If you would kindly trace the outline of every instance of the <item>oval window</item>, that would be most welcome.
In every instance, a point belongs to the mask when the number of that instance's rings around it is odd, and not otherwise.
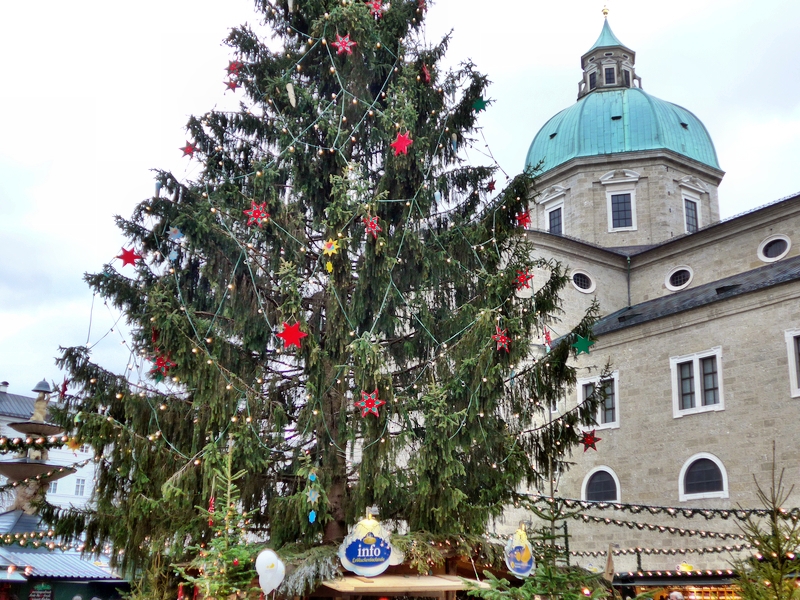
[[[573,284],[578,291],[585,293],[590,293],[594,291],[596,286],[594,280],[584,271],[577,270],[573,272],[572,279]]]
[[[691,268],[687,266],[680,266],[672,270],[668,275],[665,281],[665,285],[669,290],[674,291],[680,290],[686,288],[691,282],[693,278],[693,272]]]
[[[773,262],[782,258],[787,254],[791,247],[791,241],[787,236],[778,234],[769,237],[762,241],[758,249],[758,255],[759,259],[765,262]]]

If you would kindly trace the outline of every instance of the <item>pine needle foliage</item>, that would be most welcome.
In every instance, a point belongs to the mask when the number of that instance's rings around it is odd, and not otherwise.
[[[597,305],[544,356],[534,342],[559,314],[559,295],[569,278],[563,265],[532,258],[533,249],[519,223],[533,194],[530,171],[508,179],[502,190],[494,191],[495,168],[467,165],[464,152],[474,141],[489,82],[469,61],[449,72],[440,65],[450,38],[430,46],[421,33],[428,7],[423,0],[396,0],[389,4],[343,0],[257,0],[257,15],[272,35],[269,45],[249,25],[233,29],[227,40],[233,56],[228,70],[242,102],[238,112],[211,111],[188,120],[187,159],[199,163],[199,175],[187,182],[157,171],[158,192],[116,224],[143,258],[133,267],[110,263],[85,281],[128,320],[137,370],[115,374],[99,365],[86,347],[64,348],[60,361],[75,389],[59,418],[100,456],[94,508],[82,511],[50,507],[46,512],[62,536],[84,535],[88,547],[112,542],[125,568],[143,567],[164,551],[177,562],[212,531],[195,507],[207,505],[216,471],[213,456],[233,435],[232,470],[247,472],[238,482],[240,510],[251,516],[250,530],[279,546],[337,543],[367,507],[377,506],[380,518],[441,539],[480,535],[524,485],[540,485],[563,465],[583,426],[594,422],[599,397],[542,428],[543,415],[575,385],[575,372],[568,364],[576,336],[590,337]],[[546,273],[530,298],[516,297],[519,275],[538,269]],[[322,494],[317,503],[308,500],[306,462],[314,467]],[[364,415],[355,404],[374,390],[385,404]],[[292,326],[305,335],[296,346],[277,336]],[[346,34],[357,43],[349,54],[333,47]],[[413,140],[405,154],[396,145],[402,134]],[[152,366],[158,356],[169,361],[164,369]]]
[[[748,542],[753,546],[754,556],[746,559],[734,561],[733,565],[736,571],[736,583],[740,597],[744,600],[797,600],[800,596],[798,577],[800,545],[800,527],[796,515],[790,514],[786,507],[794,487],[787,490],[783,482],[784,472],[777,473],[775,463],[775,448],[773,443],[773,455],[770,484],[768,489],[764,489],[754,477],[759,502],[768,512],[768,516],[763,518],[750,515],[739,525]]]

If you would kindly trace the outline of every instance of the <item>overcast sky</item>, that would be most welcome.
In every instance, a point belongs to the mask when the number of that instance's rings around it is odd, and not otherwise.
[[[117,314],[97,301],[92,314],[92,295],[82,280],[82,273],[98,271],[126,244],[111,219],[116,214],[129,216],[136,204],[153,193],[152,167],[171,169],[179,177],[192,177],[197,166],[181,157],[186,117],[216,107],[235,107],[239,99],[222,84],[230,54],[221,43],[229,27],[255,19],[250,0],[142,0],[126,3],[103,0],[42,0],[38,2],[7,2],[0,11],[0,312],[0,380],[10,381],[10,392],[26,394],[44,376],[50,381],[62,378],[53,362],[60,346],[94,343],[93,357],[115,370],[124,369],[128,359],[119,329],[108,333]],[[610,24],[619,39],[636,52],[636,66],[646,92],[690,109],[704,122],[714,141],[725,177],[719,190],[723,218],[800,191],[800,79],[796,62],[800,56],[800,3],[795,0],[671,0],[608,0]],[[429,5],[427,32],[432,41],[451,29],[455,30],[448,58],[455,63],[470,57],[493,82],[489,95],[496,102],[480,117],[484,135],[499,164],[512,176],[523,168],[528,146],[546,119],[575,102],[581,55],[592,46],[602,28],[602,2],[594,0],[497,0],[440,0]]]

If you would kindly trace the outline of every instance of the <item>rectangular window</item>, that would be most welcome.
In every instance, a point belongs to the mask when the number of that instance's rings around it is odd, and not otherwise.
[[[625,228],[633,226],[633,218],[631,198],[631,193],[623,194],[611,194],[612,216],[612,228]]]
[[[709,357],[700,359],[703,375],[702,383],[703,405],[707,406],[719,403],[719,394],[717,372],[717,361],[716,357]]]
[[[54,481],[49,483],[48,489],[47,491],[52,494],[57,493],[58,485],[58,481]]]
[[[694,398],[694,385],[693,362],[687,362],[679,364],[680,390],[680,406],[681,410],[693,409],[695,405]]]
[[[562,209],[563,208],[559,207],[548,212],[548,229],[549,233],[557,235],[562,235],[563,231],[562,224]]]
[[[724,410],[724,398],[722,382],[721,361],[721,347],[716,347],[709,350],[691,355],[670,358],[670,366],[672,375],[673,403],[673,416],[676,418],[699,412]]]
[[[686,233],[695,233],[698,229],[698,223],[697,202],[688,199],[684,199]]]
[[[85,491],[85,478],[77,478],[75,486],[75,496],[83,496]]]
[[[594,90],[596,87],[597,72],[593,72],[589,74],[589,86],[590,90]]]
[[[604,390],[604,399],[599,408],[596,420],[598,428],[615,428],[619,427],[619,418],[617,398],[618,373],[614,372],[606,382]],[[581,396],[578,400],[585,401],[593,397],[597,388],[600,383],[600,378],[579,380],[578,388],[581,392]]]
[[[787,345],[788,361],[789,370],[790,390],[791,396],[795,398],[800,397],[800,329],[794,329],[785,331],[785,337]]]
[[[607,85],[611,85],[615,84],[615,70],[613,67],[609,68],[608,67],[604,69],[605,77],[605,82]]]
[[[626,87],[630,87],[631,85],[630,75],[630,71],[626,69],[623,69],[623,73],[624,83]]]
[[[80,449],[80,452],[85,453],[87,453],[91,451],[91,446],[87,444],[83,444]]]

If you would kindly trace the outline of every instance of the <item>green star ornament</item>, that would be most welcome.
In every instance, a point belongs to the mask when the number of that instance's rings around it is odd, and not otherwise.
[[[580,335],[576,335],[577,339],[571,346],[571,347],[576,349],[576,355],[583,353],[589,354],[590,350],[589,349],[595,342],[591,340]]]
[[[484,111],[488,103],[481,95],[473,102],[472,106],[475,112],[479,112]]]

